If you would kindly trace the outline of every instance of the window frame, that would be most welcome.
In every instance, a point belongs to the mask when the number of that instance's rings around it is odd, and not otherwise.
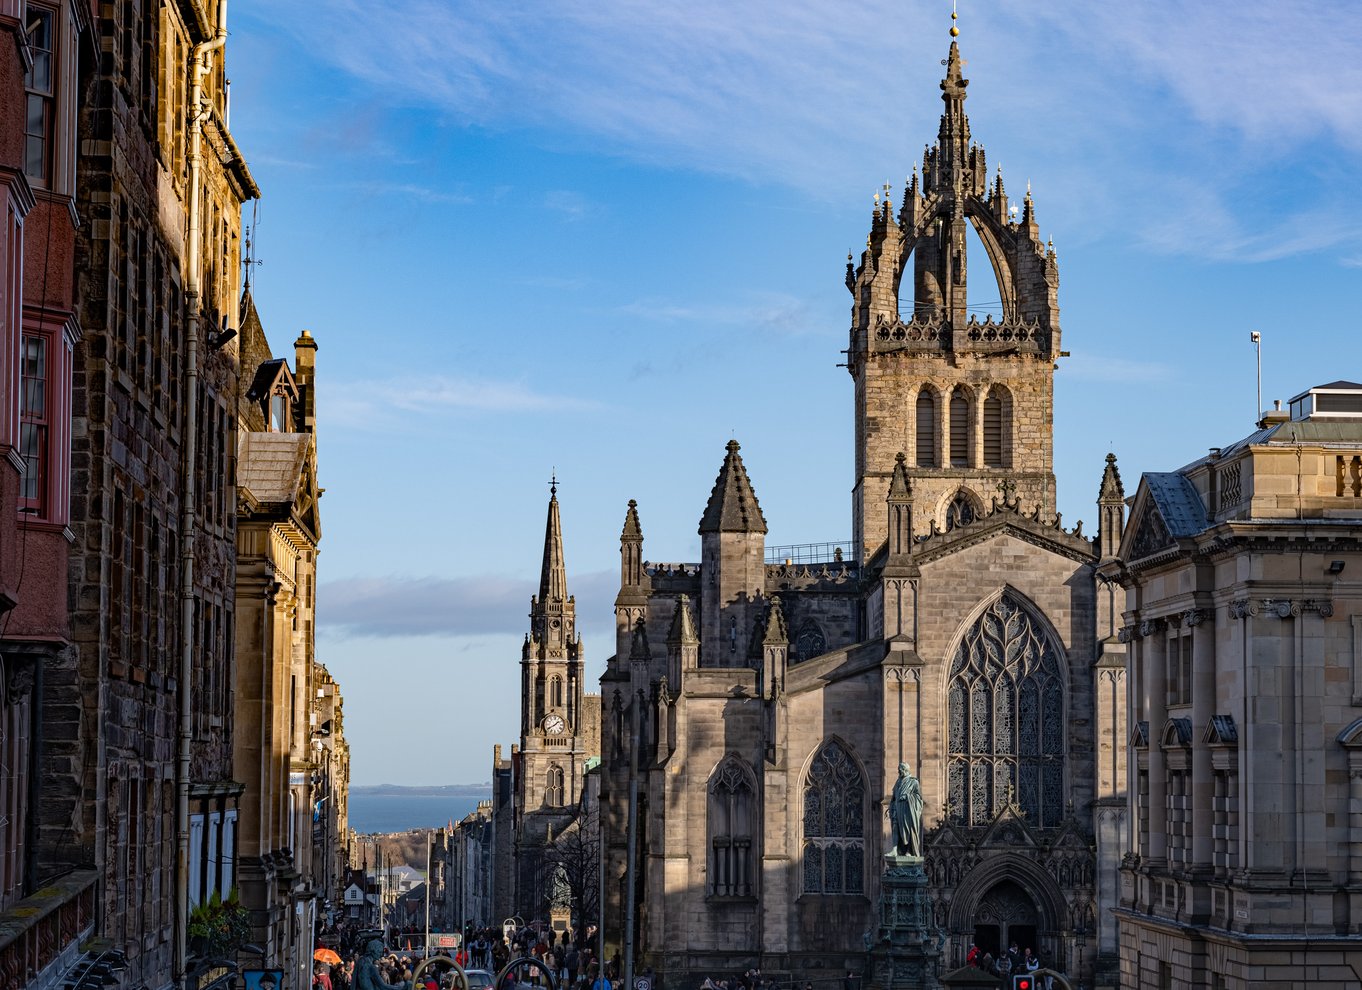
[[[21,169],[33,187],[64,196],[75,196],[76,137],[76,39],[79,33],[74,6],[57,0],[28,0],[24,17],[25,44],[29,47],[31,57],[34,52],[46,54],[50,67],[47,91],[33,88],[32,70],[25,72],[24,83],[25,100],[24,109],[25,140],[23,161]],[[28,152],[30,136],[28,131],[30,96],[46,100],[46,119],[44,123],[44,167],[40,176],[29,171]],[[35,11],[51,16],[50,48],[36,49],[26,36]]]
[[[23,424],[35,421],[24,410],[26,341],[36,339],[43,343],[45,354],[45,412],[41,424],[46,432],[41,454],[43,465],[36,497],[26,497],[21,479],[19,510],[31,523],[63,526],[69,521],[70,484],[71,403],[73,351],[79,333],[73,316],[41,307],[25,305],[23,309],[22,329],[17,342],[18,359],[13,379],[21,386],[16,389],[16,438],[22,452]]]

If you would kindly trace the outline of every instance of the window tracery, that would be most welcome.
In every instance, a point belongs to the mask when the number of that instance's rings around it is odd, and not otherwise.
[[[989,823],[1009,801],[1016,801],[1031,823],[1041,828],[1059,826],[1063,810],[1064,734],[1063,682],[1058,653],[1036,618],[1013,596],[1005,592],[979,617],[961,641],[953,658],[947,699],[949,759],[947,771],[948,816],[965,826]]]
[[[800,626],[795,639],[795,655],[798,660],[806,660],[820,655],[826,651],[826,639],[818,623],[811,619],[806,619]]]
[[[805,784],[803,825],[804,839],[803,888],[806,893],[843,894],[861,894],[864,889],[865,806],[866,786],[861,770],[842,744],[830,739],[812,761]]]
[[[729,756],[714,773],[709,786],[710,892],[718,897],[747,897],[753,894],[753,849],[755,790],[752,775],[740,760]]]
[[[551,807],[562,807],[564,803],[564,772],[561,766],[554,764],[547,770],[546,804]]]
[[[948,505],[946,511],[946,531],[975,522],[978,517],[973,501],[965,491],[962,489],[957,492]]]

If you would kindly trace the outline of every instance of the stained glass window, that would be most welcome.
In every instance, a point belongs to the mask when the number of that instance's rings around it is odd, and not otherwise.
[[[865,813],[866,785],[859,767],[840,743],[834,740],[826,743],[813,760],[804,786],[804,891],[812,893],[841,894],[860,894],[864,888]]]
[[[1059,826],[1063,812],[1064,748],[1064,686],[1060,654],[1036,616],[1020,600],[1006,592],[989,606],[963,637],[953,657],[948,690],[948,746],[947,798],[949,818],[963,825],[982,825],[992,821],[1008,802],[1015,802],[1034,826],[1046,828]]]
[[[716,770],[711,779],[709,789],[710,876],[709,887],[712,894],[722,897],[747,897],[753,895],[753,840],[755,817],[755,788],[753,775],[740,759],[730,756]]]

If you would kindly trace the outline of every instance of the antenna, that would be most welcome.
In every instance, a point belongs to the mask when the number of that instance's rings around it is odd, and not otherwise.
[[[243,251],[242,264],[244,269],[243,280],[243,292],[250,291],[252,269],[257,266],[263,265],[263,261],[254,258],[254,246],[255,232],[258,225],[258,215],[259,199],[252,201],[252,216],[251,223],[243,239]]]
[[[1262,348],[1261,344],[1262,336],[1259,331],[1251,331],[1250,340],[1255,346],[1257,354],[1257,402],[1254,417],[1254,424],[1258,422],[1262,415],[1263,408],[1262,404],[1261,391]]]

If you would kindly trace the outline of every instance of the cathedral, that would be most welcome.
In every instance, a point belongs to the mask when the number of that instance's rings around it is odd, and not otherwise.
[[[710,498],[699,516],[699,562],[650,564],[643,545],[647,507],[630,502],[623,522],[615,652],[600,683],[601,823],[607,945],[623,945],[630,784],[639,794],[634,938],[638,970],[651,966],[668,981],[750,969],[827,981],[861,967],[878,932],[877,901],[889,838],[887,803],[902,762],[921,778],[925,861],[943,971],[962,964],[971,942],[994,954],[1015,942],[1088,987],[1108,982],[1118,950],[1114,916],[1126,839],[1125,646],[1115,634],[1116,591],[1097,571],[1120,547],[1126,502],[1114,459],[1109,456],[1098,493],[1096,533],[1065,527],[1057,514],[1053,456],[1053,377],[1061,351],[1056,253],[1041,237],[1031,194],[1015,206],[970,133],[960,53],[952,41],[941,91],[944,108],[937,138],[895,205],[888,187],[876,203],[865,250],[845,273],[853,308],[846,363],[854,384],[853,540],[846,547],[767,548],[767,521],[736,441],[727,444]],[[537,682],[526,686],[547,747],[556,724]],[[1001,300],[1001,317],[975,315],[971,300]],[[980,245],[971,296],[967,247]],[[568,666],[566,696],[581,698]]]

